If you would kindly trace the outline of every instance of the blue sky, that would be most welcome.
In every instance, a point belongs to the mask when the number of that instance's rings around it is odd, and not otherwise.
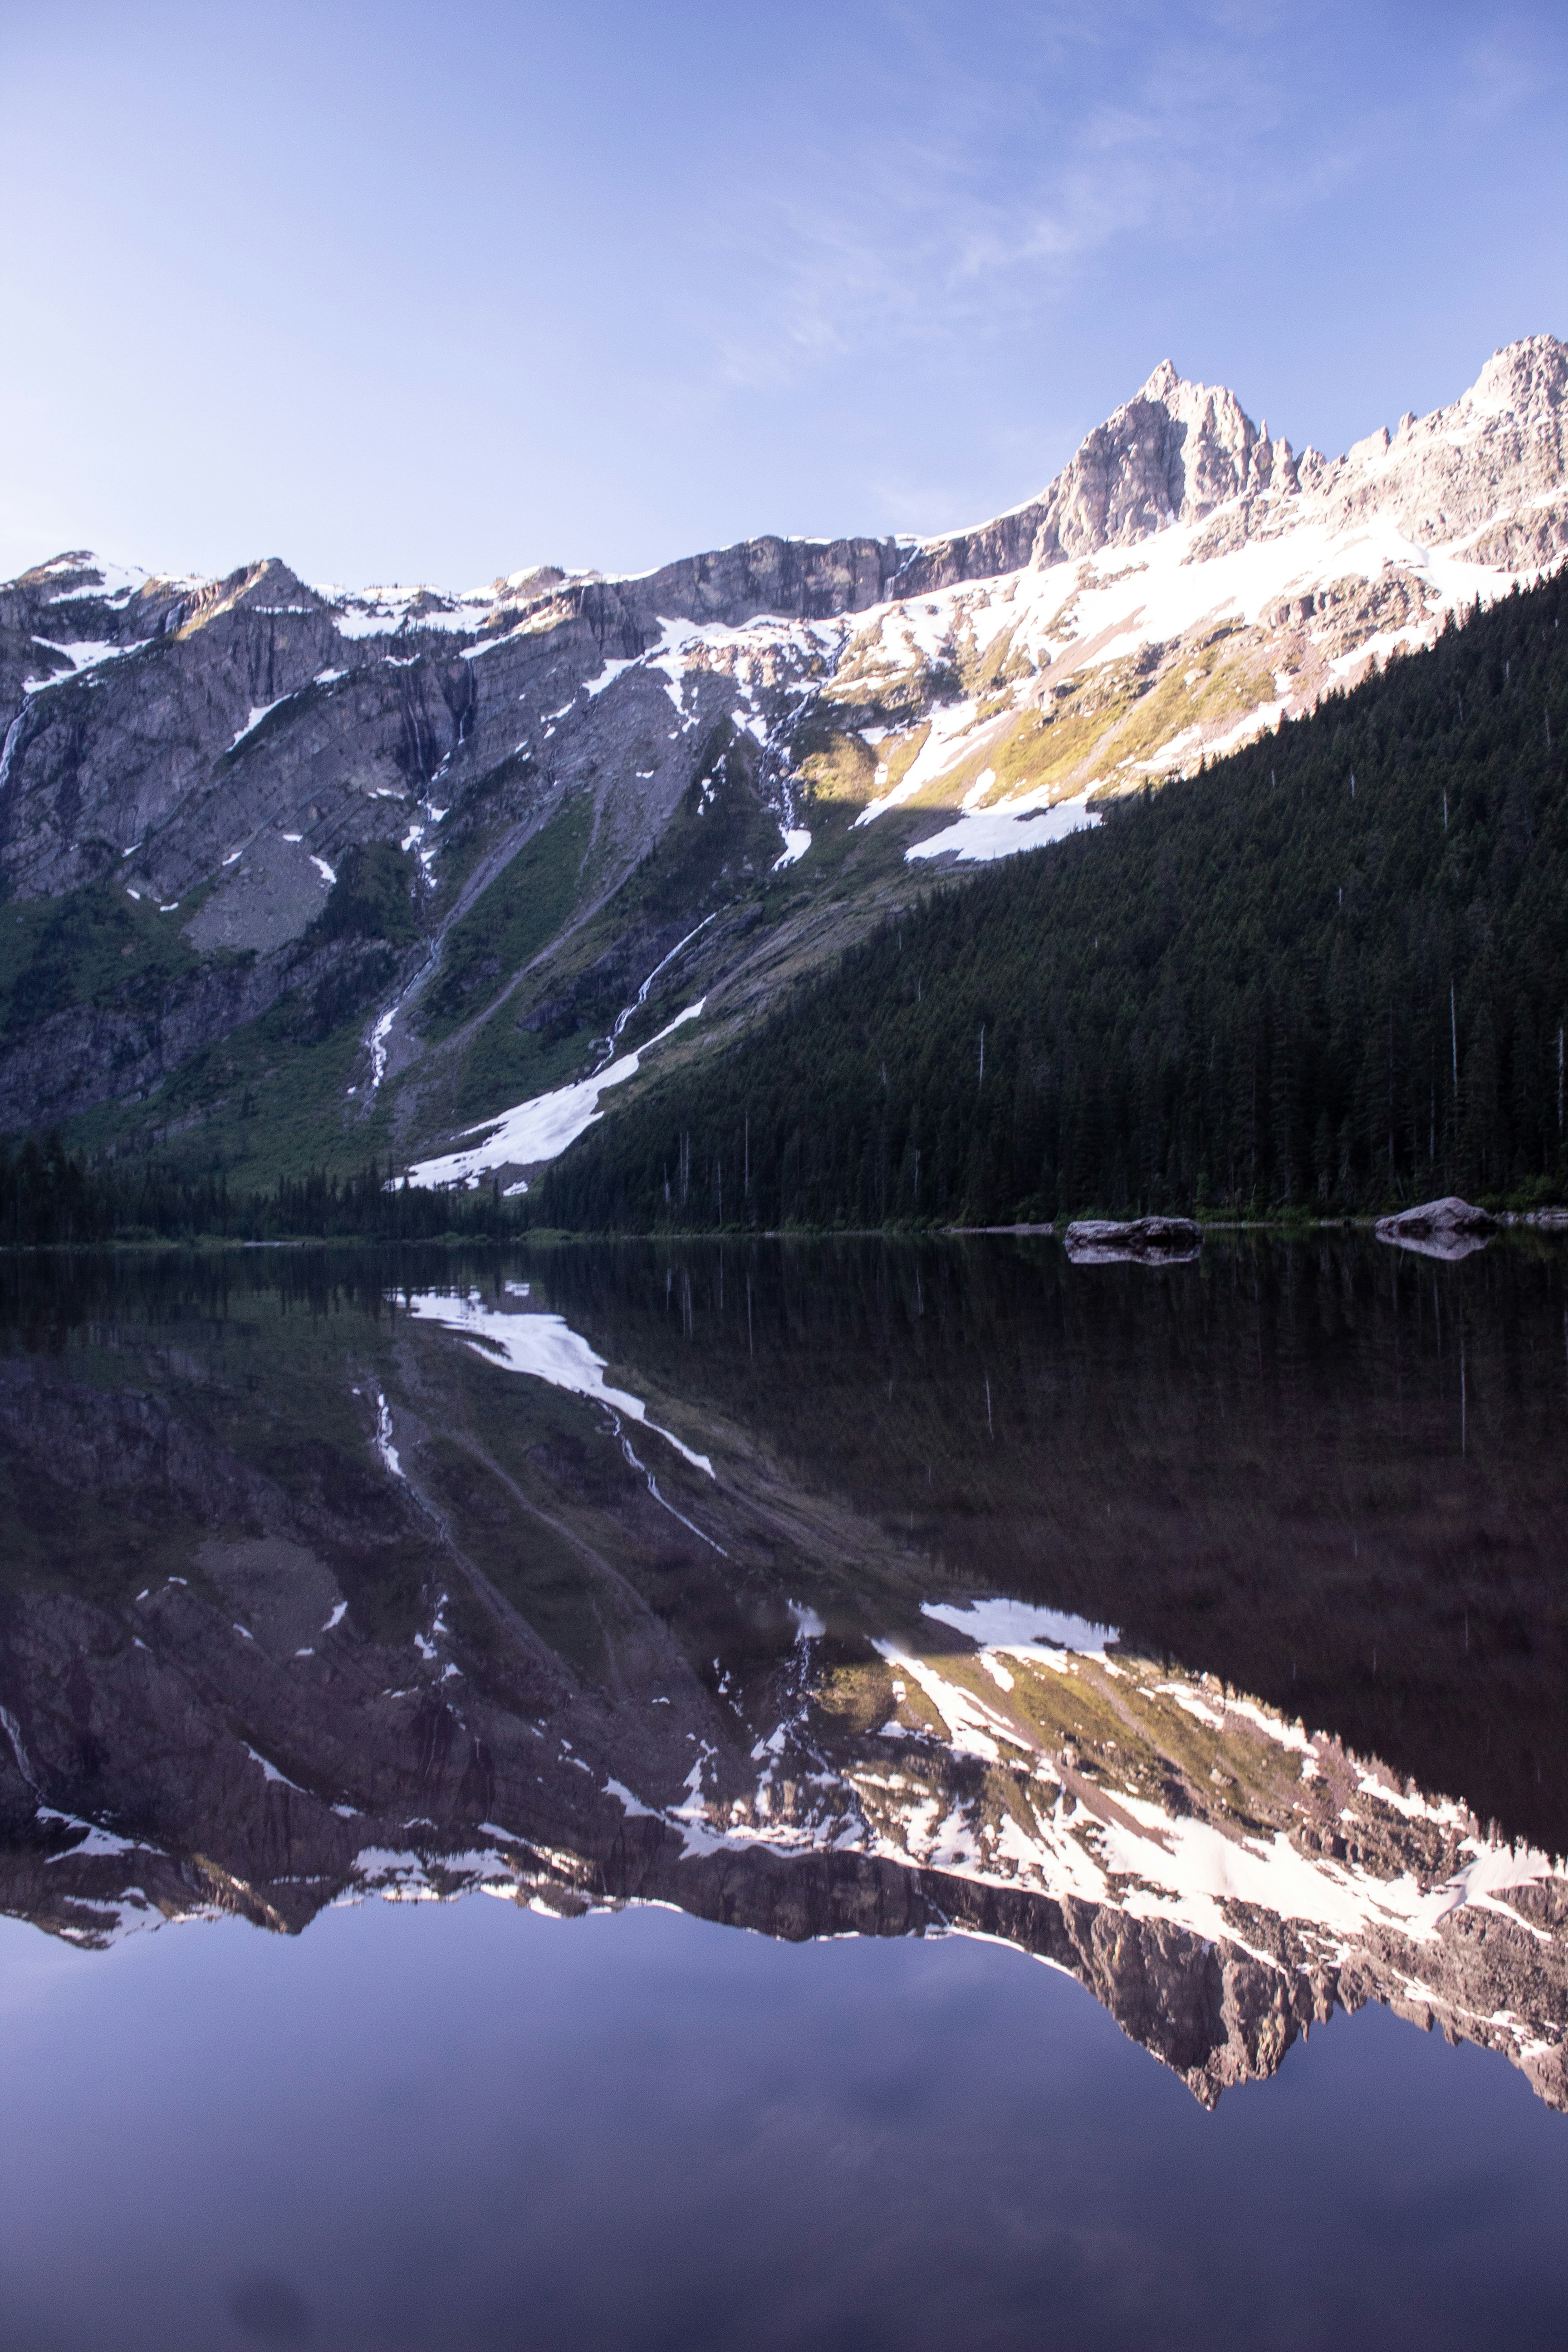
[[[1498,343],[1568,328],[1568,13],[1557,0],[1521,5],[1205,5],[913,0],[647,0],[535,5],[533,0],[270,0],[264,9],[167,0],[0,6],[0,277],[1,571],[74,544],[153,565],[219,571],[274,552],[313,579],[475,582],[538,560],[630,570],[758,531],[928,530],[978,519],[1033,494],[1160,359],[1236,391],[1277,432],[1336,451],[1380,423],[1455,396]]]

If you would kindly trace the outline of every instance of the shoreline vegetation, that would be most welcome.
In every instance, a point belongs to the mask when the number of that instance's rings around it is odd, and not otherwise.
[[[531,1223],[526,1198],[508,1199],[499,1180],[468,1189],[415,1187],[372,1162],[346,1179],[318,1170],[267,1192],[229,1190],[223,1174],[195,1180],[171,1170],[120,1163],[95,1169],[66,1153],[57,1136],[14,1150],[0,1139],[0,1256],[43,1251],[425,1245],[560,1246],[578,1242],[911,1240],[994,1236],[1062,1240],[1074,1222],[1098,1220],[1133,1226],[1138,1219],[1093,1201],[1048,1219],[974,1220],[903,1215],[878,1223],[675,1223],[596,1227]],[[1414,1206],[1400,1196],[1354,1210],[1280,1203],[1241,1212],[1198,1202],[1188,1220],[1202,1234],[1277,1234],[1287,1238],[1367,1231]],[[1537,1180],[1507,1195],[1478,1193],[1474,1203],[1501,1230],[1568,1231],[1568,1186]]]
[[[168,1253],[237,1250],[382,1249],[397,1246],[545,1248],[643,1243],[729,1244],[878,1241],[903,1243],[987,1238],[1052,1241],[1065,1244],[1070,1224],[1100,1216],[1095,1209],[1043,1222],[963,1223],[904,1219],[877,1225],[697,1226],[603,1230],[531,1225],[507,1207],[497,1213],[489,1187],[481,1196],[411,1190],[411,1200],[430,1209],[360,1225],[343,1221],[342,1196],[324,1219],[265,1232],[247,1229],[265,1219],[247,1215],[237,1202],[226,1224],[202,1226],[177,1221],[104,1232],[88,1216],[73,1226],[18,1239],[12,1226],[0,1231],[0,1258],[41,1255]],[[1410,1203],[1387,1208],[1320,1214],[1296,1208],[1247,1217],[1201,1212],[1192,1220],[1200,1239],[1221,1234],[1272,1236],[1287,1240],[1371,1234],[1391,1215]],[[1568,1234],[1568,1205],[1533,1200],[1527,1207],[1482,1201],[1496,1228],[1494,1234]],[[1187,1262],[1156,1249],[1145,1256],[1152,1266]],[[262,1196],[268,1221],[279,1214],[276,1196]],[[450,1213],[468,1206],[468,1221],[458,1222]],[[1109,1228],[1137,1223],[1128,1220],[1106,1220]]]
[[[504,1201],[499,1182],[463,1193],[393,1183],[375,1160],[346,1177],[319,1170],[282,1180],[269,1192],[229,1187],[224,1171],[194,1178],[152,1162],[118,1161],[92,1167],[67,1153],[57,1135],[40,1145],[29,1139],[17,1150],[0,1145],[0,1249],[289,1242],[398,1242],[511,1240],[522,1231],[516,1206]]]

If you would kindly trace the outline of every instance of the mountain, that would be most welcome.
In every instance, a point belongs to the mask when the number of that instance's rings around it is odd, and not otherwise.
[[[1554,567],[1568,543],[1567,347],[1543,335],[1500,351],[1457,403],[1327,459],[1255,427],[1235,397],[1158,369],[1037,499],[980,528],[927,540],[753,541],[626,580],[537,566],[470,594],[313,588],[272,559],[216,581],[156,579],[65,554],[0,589],[0,1133],[62,1124],[90,1150],[151,1147],[267,1178],[308,1162],[445,1161],[465,1130],[633,1054],[699,997],[704,1013],[658,1054],[678,1062],[910,900],[934,870],[1057,836],[1144,783],[1184,772],[1436,634],[1447,616]],[[525,1127],[519,1154],[484,1163],[512,1179],[540,1139]]]

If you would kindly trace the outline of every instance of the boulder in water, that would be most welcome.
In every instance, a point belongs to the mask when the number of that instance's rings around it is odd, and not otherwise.
[[[1191,1219],[1152,1215],[1131,1221],[1083,1220],[1068,1226],[1064,1241],[1070,1261],[1079,1265],[1131,1262],[1149,1264],[1186,1263],[1198,1256],[1204,1229]]]
[[[1484,1246],[1498,1226],[1498,1218],[1456,1196],[1445,1196],[1377,1221],[1374,1229],[1377,1239],[1443,1260],[1458,1260]]]

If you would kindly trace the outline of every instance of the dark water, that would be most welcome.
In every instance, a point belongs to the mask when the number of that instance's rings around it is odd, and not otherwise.
[[[1210,1241],[1195,1265],[1073,1267],[1051,1242],[591,1249],[477,1255],[248,1252],[194,1260],[7,1261],[0,1272],[0,2346],[1385,2346],[1563,2343],[1568,2254],[1568,1244],[1510,1238],[1455,1265],[1375,1247]]]

